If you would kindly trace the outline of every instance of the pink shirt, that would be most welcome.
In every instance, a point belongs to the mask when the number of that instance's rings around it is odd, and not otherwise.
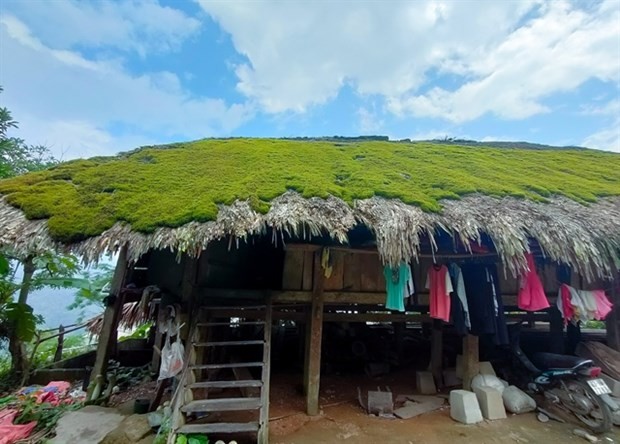
[[[428,269],[427,277],[426,288],[430,290],[429,306],[430,310],[430,315],[432,318],[441,319],[448,323],[450,316],[450,294],[453,290],[452,283],[446,265],[434,265]]]
[[[528,271],[521,276],[521,286],[518,296],[518,307],[523,310],[535,312],[546,309],[550,307],[549,303],[542,284],[536,272],[536,268],[532,254],[528,253],[526,257],[528,267]]]

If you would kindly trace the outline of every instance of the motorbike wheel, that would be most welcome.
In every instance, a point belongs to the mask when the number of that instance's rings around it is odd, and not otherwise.
[[[612,427],[612,416],[609,408],[599,396],[595,394],[586,382],[576,380],[574,381],[566,382],[566,386],[569,392],[576,395],[585,397],[593,404],[593,410],[587,414],[579,414],[573,411],[574,415],[582,422],[594,433],[604,433],[610,431]]]

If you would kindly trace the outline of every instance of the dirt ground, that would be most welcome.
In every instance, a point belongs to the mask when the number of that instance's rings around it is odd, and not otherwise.
[[[407,420],[378,418],[367,415],[360,407],[357,400],[357,386],[361,387],[363,391],[388,386],[394,394],[414,394],[407,374],[395,374],[381,380],[371,381],[366,377],[345,377],[331,376],[322,378],[321,397],[322,415],[310,418],[303,413],[305,400],[296,386],[297,378],[276,375],[272,380],[270,415],[270,443],[275,444],[324,444],[348,442],[358,444],[402,444],[442,444],[451,442],[484,444],[515,443],[587,443],[584,439],[573,435],[572,430],[580,427],[577,421],[570,423],[571,417],[566,415],[567,423],[551,421],[544,423],[538,421],[535,414],[511,415],[505,420],[488,421],[475,425],[461,425],[450,418],[448,404],[441,410]],[[598,437],[600,443],[620,443],[620,428],[616,427],[614,431]]]

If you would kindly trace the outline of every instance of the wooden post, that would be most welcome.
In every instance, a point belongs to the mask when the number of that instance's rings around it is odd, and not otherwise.
[[[324,274],[321,264],[321,250],[315,252],[314,259],[313,288],[311,312],[308,326],[309,334],[308,348],[306,358],[307,375],[305,385],[307,387],[306,404],[306,410],[308,415],[313,416],[318,415],[320,410],[319,401],[321,354],[324,300],[323,298],[324,280]]]
[[[479,372],[479,337],[469,334],[463,338],[463,390],[471,390],[471,381]]]
[[[106,373],[110,348],[110,338],[112,337],[113,330],[117,328],[118,314],[122,307],[121,289],[123,285],[128,264],[127,257],[127,246],[123,246],[120,251],[111,285],[110,292],[106,302],[101,331],[99,337],[95,362],[90,378],[91,384],[89,388],[87,399],[90,399],[95,385],[94,383],[99,375],[104,378]]]
[[[620,351],[620,276],[618,270],[614,269],[612,275],[610,297],[613,306],[612,310],[608,315],[606,319],[607,345],[617,351]]]
[[[442,344],[443,328],[442,321],[438,319],[433,319],[431,338],[431,350],[430,369],[433,375],[436,384],[438,388],[443,388],[442,366],[443,356],[443,342]]]
[[[564,325],[562,315],[559,310],[555,307],[551,307],[548,311],[549,315],[550,335],[550,352],[558,354],[564,354]]]
[[[58,344],[55,352],[54,359],[54,363],[58,362],[62,359],[62,355],[64,342],[64,333],[65,329],[63,325],[60,325],[59,328]]]

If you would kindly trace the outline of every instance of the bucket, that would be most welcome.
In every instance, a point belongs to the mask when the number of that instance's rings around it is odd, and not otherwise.
[[[148,413],[150,404],[150,400],[148,399],[136,399],[134,402],[134,413],[137,414],[144,414]]]

